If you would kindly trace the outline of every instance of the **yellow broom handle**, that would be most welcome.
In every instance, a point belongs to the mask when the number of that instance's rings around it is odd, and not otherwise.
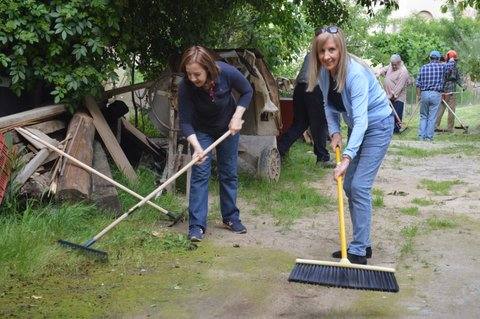
[[[343,179],[340,175],[337,180],[338,209],[339,227],[339,232],[341,247],[341,256],[342,260],[347,258],[347,249],[346,236],[345,227],[344,212],[343,189]],[[337,164],[341,162],[340,153],[340,148],[337,146],[335,149],[336,160]]]

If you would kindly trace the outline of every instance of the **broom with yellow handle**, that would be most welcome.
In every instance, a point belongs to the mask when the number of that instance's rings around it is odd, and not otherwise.
[[[343,191],[343,179],[340,175],[337,180],[338,206],[339,230],[341,249],[341,260],[338,262],[301,259],[297,259],[294,268],[291,273],[288,280],[292,282],[296,282],[334,287],[391,292],[398,292],[399,288],[395,276],[395,269],[383,267],[354,264],[349,261],[347,257],[347,249],[344,214]],[[337,147],[335,151],[337,164],[340,162],[340,149]]]

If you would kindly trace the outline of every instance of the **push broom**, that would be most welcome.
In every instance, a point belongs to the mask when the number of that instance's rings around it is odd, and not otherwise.
[[[191,161],[152,192],[118,218],[96,235],[82,244],[78,244],[63,240],[58,241],[60,244],[69,248],[75,249],[93,256],[106,260],[108,256],[107,252],[91,248],[91,246],[95,243],[109,231],[140,207],[147,203],[151,199],[159,192],[195,164],[199,159],[198,157],[194,157]],[[230,135],[230,131],[227,131],[211,145],[204,150],[204,154],[207,154]]]
[[[345,229],[343,198],[343,183],[341,175],[337,180],[338,206],[339,228],[341,247],[341,260],[338,262],[297,259],[294,267],[288,279],[291,282],[296,282],[334,287],[390,292],[398,292],[399,288],[395,276],[395,269],[383,267],[354,264],[349,261],[347,257],[347,249]],[[340,160],[340,151],[338,146],[335,151],[337,164]]]

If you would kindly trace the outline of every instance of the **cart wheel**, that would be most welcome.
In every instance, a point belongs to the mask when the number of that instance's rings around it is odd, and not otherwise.
[[[279,179],[281,168],[281,158],[278,150],[274,147],[265,147],[262,151],[258,160],[257,173],[258,177],[271,181],[278,181]]]

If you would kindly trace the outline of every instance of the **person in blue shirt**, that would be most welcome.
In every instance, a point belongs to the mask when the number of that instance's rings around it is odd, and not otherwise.
[[[252,98],[253,92],[251,85],[242,74],[235,67],[222,62],[216,61],[207,49],[201,46],[192,46],[183,53],[180,65],[184,77],[179,86],[178,96],[180,129],[193,149],[193,157],[199,157],[199,161],[192,168],[190,186],[189,209],[189,229],[188,236],[191,241],[202,241],[207,225],[208,201],[208,185],[211,172],[211,158],[210,154],[204,154],[204,150],[229,129],[232,134],[216,147],[216,154],[220,193],[220,208],[224,225],[234,233],[246,233],[247,229],[242,223],[239,217],[239,210],[236,204],[238,182],[237,167],[239,135],[243,122],[242,117]],[[240,94],[237,102],[233,97],[232,89]]]
[[[453,59],[447,63],[440,63],[441,53],[434,50],[429,53],[430,62],[422,66],[416,81],[417,91],[417,101],[420,97],[420,119],[418,133],[419,140],[429,141],[433,141],[437,112],[442,99],[442,94],[444,90],[444,80],[446,72],[452,68],[454,63]]]
[[[334,179],[344,175],[344,188],[348,201],[350,214],[353,227],[353,237],[349,244],[348,251],[348,258],[352,263],[367,264],[367,260],[372,254],[370,233],[372,216],[372,198],[371,193],[374,180],[385,156],[393,134],[394,124],[394,118],[386,95],[371,69],[358,58],[347,52],[344,35],[340,28],[332,25],[323,29],[312,41],[311,56],[309,75],[308,90],[312,90],[318,82],[323,94],[329,133],[331,137],[331,145],[334,150],[337,146],[342,150],[342,158],[334,170]],[[344,149],[340,126],[340,116],[342,116],[348,127],[348,141]],[[336,251],[331,255],[336,258],[340,258],[340,252]]]

